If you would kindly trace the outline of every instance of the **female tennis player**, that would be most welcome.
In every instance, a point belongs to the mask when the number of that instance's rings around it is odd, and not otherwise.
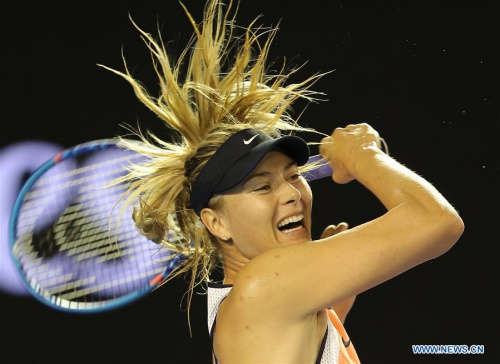
[[[113,70],[131,84],[139,100],[158,116],[173,133],[172,141],[163,140],[152,134],[136,133],[147,145],[131,147],[151,158],[147,164],[133,167],[127,177],[133,184],[132,199],[141,199],[132,216],[141,234],[187,257],[177,274],[190,273],[190,295],[199,283],[208,282],[208,324],[213,346],[213,363],[359,363],[359,358],[342,324],[357,295],[413,267],[448,251],[463,233],[463,222],[452,206],[430,183],[383,152],[377,131],[366,123],[335,128],[329,137],[302,126],[290,114],[290,105],[299,98],[314,99],[316,93],[309,89],[321,74],[297,83],[288,83],[293,71],[268,72],[266,58],[276,29],[252,29],[252,23],[241,37],[236,27],[230,1],[227,7],[214,0],[209,0],[200,24],[185,10],[196,31],[192,41],[174,64],[163,43],[138,28],[152,53],[162,92],[155,98],[130,73],[125,63],[125,72]],[[328,227],[319,241],[311,238],[312,190],[302,175],[309,156],[309,146],[296,132],[310,132],[315,136],[321,135],[319,151],[333,169],[332,180],[340,185],[356,179],[375,195],[388,210],[382,216],[350,229],[343,223]],[[216,266],[223,266],[224,282],[210,282],[211,273]],[[168,242],[168,233],[173,229],[183,241]],[[331,210],[341,208],[332,199]]]

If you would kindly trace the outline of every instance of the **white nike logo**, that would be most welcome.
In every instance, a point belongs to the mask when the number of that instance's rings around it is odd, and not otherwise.
[[[244,144],[246,145],[250,144],[253,140],[254,139],[259,135],[254,135],[253,137],[247,140],[243,140]]]

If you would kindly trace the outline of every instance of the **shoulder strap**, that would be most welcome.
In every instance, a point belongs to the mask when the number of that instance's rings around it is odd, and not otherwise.
[[[339,333],[340,339],[340,349],[339,364],[360,364],[360,362],[355,349],[343,325],[334,310],[328,308],[328,316],[332,323]]]

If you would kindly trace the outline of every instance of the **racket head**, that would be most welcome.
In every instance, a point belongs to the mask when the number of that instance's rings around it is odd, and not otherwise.
[[[131,217],[133,204],[122,211],[123,194],[129,186],[123,183],[110,187],[109,183],[126,173],[128,164],[144,162],[145,157],[129,149],[118,139],[103,139],[78,145],[63,151],[38,168],[24,184],[13,206],[9,229],[9,236],[13,262],[30,293],[41,302],[58,310],[81,313],[94,313],[119,308],[143,297],[158,287],[181,262],[183,258],[145,238],[137,232]],[[310,158],[308,163],[316,163],[317,167],[305,173],[305,178],[311,180],[331,176],[331,169],[327,163],[319,164],[321,156],[317,155]],[[172,230],[168,237],[172,241],[180,238]]]
[[[118,308],[139,299],[157,288],[181,262],[182,257],[147,239],[138,233],[131,217],[133,205],[122,211],[123,195],[129,185],[122,184],[109,186],[110,182],[126,173],[128,164],[141,162],[145,157],[129,149],[119,139],[104,139],[78,145],[63,151],[38,168],[24,184],[14,204],[9,224],[9,235],[11,254],[16,268],[30,293],[41,302],[55,309],[69,312],[94,313]],[[179,239],[172,231],[169,236],[171,240]]]

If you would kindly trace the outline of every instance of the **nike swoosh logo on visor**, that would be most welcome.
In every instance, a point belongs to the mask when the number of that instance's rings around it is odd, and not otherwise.
[[[253,137],[247,140],[243,140],[244,144],[247,145],[251,143],[258,135],[254,135]]]

